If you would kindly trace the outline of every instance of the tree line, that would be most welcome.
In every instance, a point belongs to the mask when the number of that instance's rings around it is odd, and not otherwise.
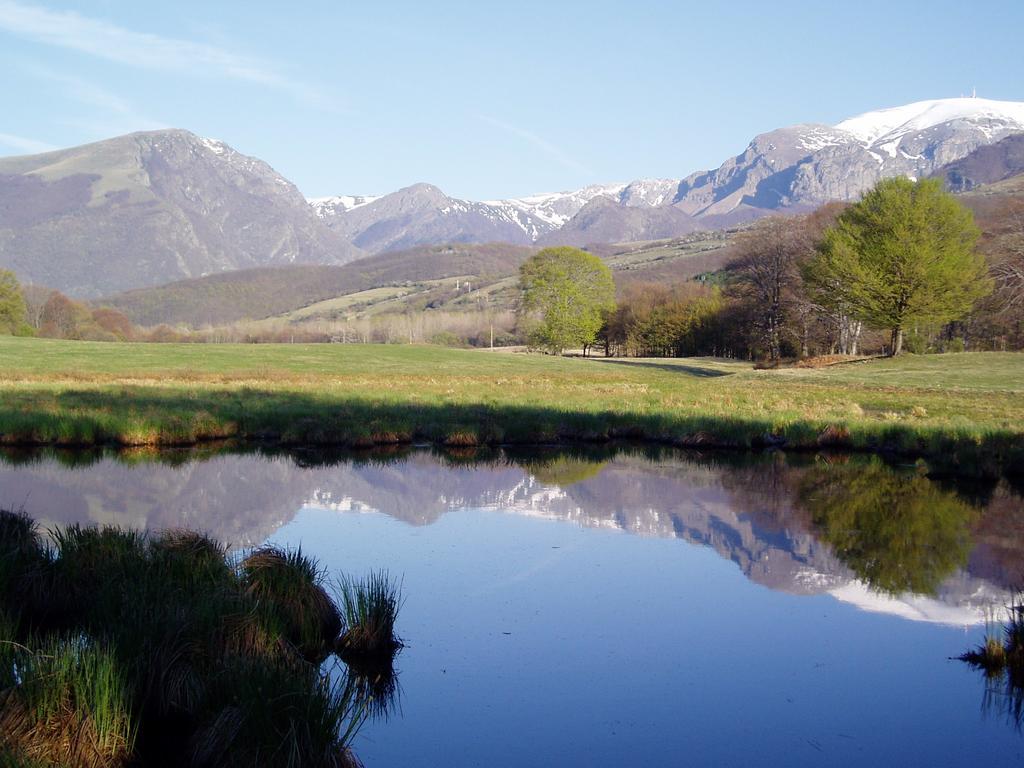
[[[607,355],[648,356],[706,355],[777,361],[784,358],[975,349],[1021,349],[1024,345],[1024,206],[983,239],[970,210],[943,189],[940,180],[912,181],[903,177],[883,180],[854,205],[830,204],[806,216],[764,219],[736,237],[731,260],[717,281],[634,285],[610,296],[611,274],[596,256],[572,249],[547,249],[528,261],[521,273],[521,313],[532,346],[554,352],[595,347]]]
[[[0,334],[23,336],[102,341],[126,341],[145,337],[122,312],[106,307],[95,307],[69,298],[61,292],[32,285],[21,286],[13,272],[0,269]]]
[[[127,341],[165,343],[422,343],[456,347],[508,346],[520,343],[514,312],[490,309],[463,311],[412,311],[385,313],[368,317],[328,319],[295,323],[283,318],[237,322],[226,325],[189,328],[161,324],[151,327],[136,326],[125,314],[113,308],[76,301],[57,291],[33,285],[20,285],[12,272],[0,269],[0,334],[91,341]]]

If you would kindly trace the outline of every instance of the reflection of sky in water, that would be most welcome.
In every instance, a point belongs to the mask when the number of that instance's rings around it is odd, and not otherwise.
[[[86,467],[67,468],[50,461],[0,465],[0,504],[21,506],[45,523],[94,522],[160,528],[191,525],[241,547],[265,539],[302,547],[330,570],[357,573],[384,566],[404,578],[406,597],[399,630],[410,645],[399,657],[402,716],[366,726],[357,750],[368,766],[468,765],[971,765],[988,755],[1019,763],[1024,739],[1000,721],[980,715],[982,686],[976,674],[951,658],[980,640],[985,607],[1003,602],[1020,569],[1022,500],[1000,483],[974,508],[952,489],[864,460],[833,466],[804,460],[707,460],[666,453],[653,462],[635,455],[605,456],[601,463],[567,459],[453,465],[424,451],[397,462],[350,461],[301,467],[289,458],[227,455],[170,466],[150,462],[129,465],[107,458]],[[933,580],[934,595],[886,594],[865,583],[875,576],[896,584]],[[961,558],[930,551],[933,543],[965,543]],[[890,547],[892,521],[917,531]],[[891,552],[905,559],[897,568],[876,567]],[[836,496],[859,481],[870,487],[856,496]],[[879,497],[865,504],[871,489],[883,489]]]
[[[892,595],[876,590],[862,580],[852,578],[833,587],[834,578],[811,571],[801,571],[793,577],[804,589],[826,593],[841,601],[854,605],[865,611],[895,615],[910,620],[958,626],[969,626],[983,623],[989,615],[991,606],[1005,604],[1011,596],[1009,591],[997,588],[982,581],[961,577],[960,581],[965,583],[974,591],[957,596],[963,604],[955,604],[925,595],[907,593]],[[508,506],[494,505],[488,508],[495,511],[542,519],[560,520],[566,517],[551,509],[552,503],[567,498],[565,492],[557,488],[545,487],[530,495],[530,504]],[[328,500],[319,492],[304,504],[304,509],[328,511],[349,514],[372,514],[380,511],[347,497],[336,500]],[[621,531],[614,518],[588,522],[590,526],[603,526]]]
[[[983,755],[1019,760],[1024,739],[1000,722],[980,716],[981,685],[976,674],[948,658],[977,640],[980,633],[863,611],[828,594],[795,595],[758,586],[711,549],[481,510],[453,511],[431,526],[411,527],[379,514],[347,515],[309,507],[273,537],[278,543],[299,543],[330,568],[359,572],[382,566],[404,577],[406,600],[398,629],[410,644],[399,660],[403,717],[365,726],[356,749],[368,766],[677,765],[905,765],[938,766],[971,765]]]

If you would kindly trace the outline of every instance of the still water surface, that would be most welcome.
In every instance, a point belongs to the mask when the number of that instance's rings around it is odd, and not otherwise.
[[[152,528],[195,527],[242,548],[266,541],[303,548],[330,570],[360,573],[383,567],[404,578],[405,603],[398,627],[408,646],[397,659],[399,692],[389,716],[369,720],[356,739],[356,752],[369,768],[397,766],[966,766],[989,760],[1021,764],[1024,736],[998,694],[986,697],[984,680],[953,657],[982,640],[986,611],[1005,603],[1024,579],[1024,498],[1007,482],[965,485],[929,479],[911,467],[891,467],[874,458],[707,455],[669,451],[440,455],[424,450],[385,456],[229,454],[200,455],[4,454],[0,457],[0,507],[22,507],[45,526],[74,522]]]

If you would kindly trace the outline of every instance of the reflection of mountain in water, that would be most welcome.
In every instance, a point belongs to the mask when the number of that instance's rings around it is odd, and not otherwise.
[[[316,482],[310,471],[301,469],[285,458],[267,459],[255,456],[222,455],[205,460],[172,465],[155,462],[129,464],[107,457],[85,467],[70,468],[46,459],[18,466],[0,465],[0,507],[22,507],[44,527],[70,523],[110,525],[139,528],[160,529],[186,527],[200,529],[233,546],[246,546],[263,541],[282,525],[291,520],[308,496],[310,486]]]
[[[658,537],[671,537],[710,547],[736,564],[751,580],[777,590],[806,594],[826,592],[867,609],[947,623],[980,621],[984,606],[1004,599],[1008,589],[1020,583],[1024,545],[1024,504],[1003,485],[988,490],[982,512],[926,478],[899,474],[875,460],[827,463],[771,457],[731,458],[727,462],[674,453],[650,457],[620,453],[600,463],[562,455],[511,461],[502,456],[475,463],[454,463],[427,451],[396,459],[344,459],[332,464],[301,465],[289,458],[229,454],[173,466],[152,462],[130,465],[108,457],[86,467],[66,468],[51,459],[0,467],[0,506],[23,506],[43,524],[78,522],[154,528],[195,527],[240,547],[262,541],[307,505],[346,512],[376,511],[415,525],[430,524],[452,509],[485,508]],[[935,593],[932,597],[888,596],[868,587],[865,580],[896,593],[902,584]],[[915,536],[894,536],[886,529],[896,514],[899,531],[914,530]],[[928,512],[938,505],[945,509],[940,530]],[[964,552],[938,551],[966,537]],[[851,488],[858,494],[845,499],[841,495]],[[880,573],[877,563],[893,560]],[[866,489],[883,489],[873,498]]]

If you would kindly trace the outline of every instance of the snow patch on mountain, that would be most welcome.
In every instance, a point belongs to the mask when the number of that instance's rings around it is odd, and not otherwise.
[[[344,213],[369,204],[380,198],[380,196],[356,195],[341,195],[308,199],[309,203],[320,218],[326,218],[333,215]]]
[[[232,150],[223,142],[219,140],[203,137],[199,137],[199,140],[203,147],[204,147],[218,156],[223,156],[227,154]]]
[[[541,193],[519,198],[500,200],[486,201],[485,205],[504,210],[513,209],[526,215],[518,220],[533,241],[543,234],[560,228],[594,198],[601,197],[617,198],[628,185],[621,184],[600,184],[590,185],[579,190],[554,193]]]
[[[802,129],[799,133],[798,140],[798,148],[813,153],[831,146],[838,146],[850,142],[851,138],[848,133],[837,130],[829,126],[819,125],[812,125]]]

